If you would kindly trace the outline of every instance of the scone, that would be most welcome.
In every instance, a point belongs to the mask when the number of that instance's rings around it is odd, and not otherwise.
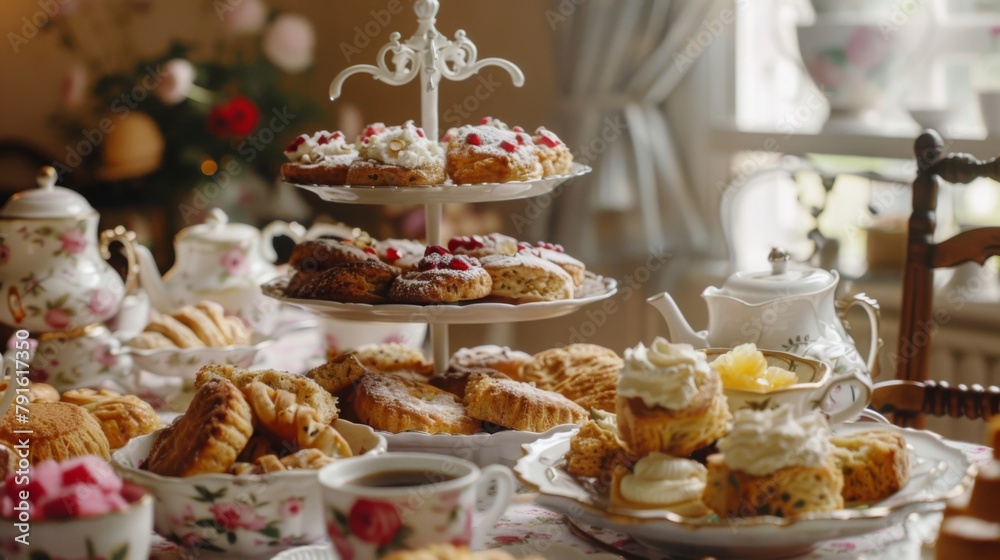
[[[520,379],[520,373],[523,366],[533,360],[532,356],[524,352],[515,351],[506,346],[490,345],[482,345],[474,347],[460,349],[451,356],[448,366],[448,371],[460,372],[481,369],[491,369],[502,373],[513,379]]]
[[[446,154],[447,164],[447,174],[455,184],[501,183],[515,181],[526,181],[542,178],[542,168],[537,156],[530,136],[523,132],[516,132],[487,125],[474,126],[468,125],[459,128],[449,143]]]
[[[795,418],[791,407],[782,405],[775,409],[758,411],[744,409],[737,411],[732,431],[718,442],[719,453],[709,456],[707,462],[708,473],[704,502],[721,517],[746,517],[760,515],[787,517],[813,512],[832,511],[843,507],[843,476],[834,459],[829,427],[822,413],[817,411]]]
[[[362,365],[371,370],[383,372],[389,372],[408,371],[418,373],[425,376],[430,376],[434,370],[434,366],[424,355],[422,349],[398,343],[379,343],[363,345],[347,353],[355,356]]]
[[[579,476],[604,478],[606,482],[610,482],[614,466],[628,462],[628,452],[624,444],[617,435],[617,425],[612,422],[600,422],[592,419],[582,426],[578,432],[571,437],[569,451],[565,454],[566,468],[567,472]]]
[[[284,180],[294,183],[330,185],[342,185],[346,183],[348,167],[360,156],[353,143],[348,143],[341,131],[330,132],[323,130],[310,135],[304,134],[300,135],[285,148],[284,154],[290,161],[282,165],[281,174]]]
[[[389,373],[373,373],[362,376],[358,382],[353,401],[354,411],[362,422],[376,429],[394,433],[417,431],[429,433],[471,434],[478,432],[481,426],[480,422],[470,417],[459,399],[453,395],[423,382]]]
[[[881,500],[897,492],[908,482],[910,475],[909,455],[907,451],[905,439],[900,433],[883,429],[874,429],[848,435],[831,437],[834,457],[844,476],[844,485],[842,493],[845,502],[872,502]]]
[[[250,370],[228,365],[215,364],[203,367],[197,374],[194,385],[197,389],[214,380],[225,380],[234,383],[240,390],[256,380],[274,389],[287,391],[296,395],[296,402],[311,407],[317,411],[323,424],[330,424],[340,416],[336,398],[312,380],[302,375],[275,370]]]
[[[288,296],[301,299],[309,299],[347,303],[376,304],[386,303],[389,290],[399,271],[377,259],[341,264],[318,273],[309,273],[297,272],[289,284],[285,291]]]
[[[634,454],[641,456],[657,451],[673,456],[684,457],[709,445],[727,433],[732,418],[718,374],[710,367],[704,354],[685,344],[672,344],[658,336],[649,348],[641,344],[626,351],[625,362],[617,388],[616,409],[620,436]]]
[[[518,242],[518,248],[519,252],[525,252],[546,260],[562,268],[573,280],[575,286],[579,287],[585,279],[586,267],[583,262],[569,255],[561,245],[540,241],[533,246],[524,242]]]
[[[422,128],[416,127],[412,121],[407,121],[404,125],[391,127],[363,137],[358,144],[359,158],[349,168],[347,174],[347,182],[352,185],[387,186],[407,187],[412,186],[430,186],[442,184],[446,181],[443,152],[437,142],[427,138]]]
[[[588,413],[581,407],[560,394],[543,390],[526,383],[489,376],[482,373],[473,373],[469,378],[465,393],[464,400],[469,416],[487,422],[515,430],[531,432],[543,432],[562,424],[583,424],[589,419]]]
[[[531,362],[525,364],[520,371],[521,380],[532,383],[541,388],[558,392],[575,402],[587,410],[594,408],[608,412],[616,412],[617,386],[623,361],[614,351],[598,345],[578,343],[559,348],[545,350],[534,355]]]
[[[357,380],[370,371],[359,362],[357,357],[351,354],[341,354],[305,373],[305,377],[314,381],[323,389],[333,395],[352,389]]]
[[[548,177],[569,174],[573,160],[573,155],[559,137],[544,127],[539,127],[531,138],[537,156],[542,167],[544,177]]]
[[[433,386],[453,394],[460,399],[464,399],[470,378],[475,374],[483,374],[491,377],[503,379],[511,379],[510,377],[498,371],[491,369],[468,369],[470,370],[448,371],[434,375],[427,379],[427,382]]]
[[[701,500],[706,485],[707,469],[695,460],[668,456],[657,451],[639,459],[630,469],[624,467],[616,469],[610,495],[612,505],[618,508],[668,511],[688,517],[702,517],[710,514],[711,510]]]
[[[512,237],[498,233],[491,234],[454,237],[448,241],[447,246],[449,250],[455,254],[463,254],[481,259],[491,255],[514,255],[519,249],[518,241]]]
[[[185,413],[158,434],[152,445],[145,467],[150,472],[165,476],[183,477],[206,473],[223,473],[228,472],[253,433],[253,418],[250,406],[239,389],[229,381],[216,379],[203,384],[197,391]]]
[[[289,265],[298,272],[311,273],[318,273],[343,264],[362,261],[379,260],[375,250],[367,251],[363,248],[350,241],[338,239],[320,238],[299,243],[293,248],[289,261]]]
[[[133,438],[151,433],[160,428],[161,422],[159,417],[151,405],[134,395],[128,395],[100,400],[83,405],[84,409],[98,421],[105,435],[112,450],[120,448]]]
[[[49,459],[64,461],[70,458],[82,455],[96,455],[108,460],[110,456],[109,443],[98,422],[80,406],[64,402],[37,402],[31,404],[27,422],[20,422],[16,411],[17,407],[12,406],[0,420],[0,442],[13,448],[26,438],[30,440],[28,451],[28,460],[33,464]],[[14,433],[22,430],[32,430],[29,435]]]
[[[491,296],[512,303],[524,303],[573,299],[574,291],[573,279],[563,269],[548,261],[525,252],[521,252],[511,256],[499,255],[486,256],[481,259],[482,266],[489,274],[492,280]]]
[[[480,299],[489,295],[492,289],[492,280],[489,274],[475,258],[462,255],[454,255],[441,246],[429,246],[415,271],[399,275],[393,282],[389,292],[389,298],[397,302],[417,304],[443,304]]]

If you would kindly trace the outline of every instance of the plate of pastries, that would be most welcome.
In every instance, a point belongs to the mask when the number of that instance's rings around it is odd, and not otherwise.
[[[282,165],[283,180],[315,192],[327,201],[368,203],[476,202],[506,200],[544,194],[567,179],[587,173],[591,168],[573,161],[573,154],[557,135],[541,126],[529,133],[519,126],[510,127],[498,119],[486,117],[477,125],[467,125],[451,129],[439,140],[432,139],[412,121],[396,126],[374,123],[367,126],[357,138],[349,139],[340,131],[322,131],[300,135],[283,150],[288,162]]]
[[[437,372],[419,349],[393,343],[367,345],[333,357],[330,361],[305,374],[338,398],[345,418],[371,427],[386,438],[391,451],[424,451],[460,456],[482,465],[497,463],[512,465],[520,457],[522,444],[582,425],[589,420],[592,410],[605,411],[614,406],[614,388],[622,360],[612,350],[593,344],[578,344],[546,350],[534,355],[491,344],[461,349],[452,355],[446,367]]]
[[[610,297],[618,289],[615,280],[590,273],[581,261],[566,253],[560,245],[543,242],[532,244],[498,233],[451,238],[445,246],[426,246],[416,241],[395,239],[375,240],[362,232],[349,239],[321,238],[301,242],[294,248],[289,261],[293,273],[262,285],[262,290],[267,295],[288,303],[339,319],[369,320],[373,318],[411,322],[481,323],[496,321],[522,321],[561,316],[572,312],[584,305]]]
[[[626,351],[611,413],[595,413],[581,428],[554,434],[526,445],[514,472],[525,486],[541,494],[540,502],[584,523],[625,533],[647,547],[682,554],[770,558],[807,552],[819,541],[869,532],[903,522],[910,513],[942,509],[944,501],[961,494],[973,479],[975,469],[962,452],[947,445],[937,434],[870,422],[830,425],[820,409],[797,414],[786,404],[730,412],[719,376],[702,351],[660,339],[648,348],[641,344]]]

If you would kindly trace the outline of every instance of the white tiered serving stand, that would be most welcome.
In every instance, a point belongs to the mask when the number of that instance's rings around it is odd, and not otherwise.
[[[398,32],[390,34],[390,42],[382,47],[377,56],[377,65],[354,65],[340,72],[332,81],[329,90],[330,100],[339,99],[343,83],[354,74],[369,74],[375,79],[393,86],[404,85],[419,77],[421,85],[421,124],[428,138],[438,138],[438,88],[443,77],[458,82],[472,77],[485,67],[498,66],[509,73],[514,84],[519,87],[524,84],[524,74],[515,64],[500,58],[478,59],[477,49],[462,30],[456,31],[454,40],[449,40],[439,33],[435,26],[440,0],[415,0],[414,7],[418,22],[417,32],[404,42]],[[612,296],[616,290],[615,280],[590,275],[572,300],[515,305],[491,303],[426,306],[385,304],[381,305],[349,304],[287,298],[283,296],[284,279],[264,285],[264,293],[287,303],[305,308],[315,313],[341,319],[392,322],[425,322],[430,324],[434,364],[442,370],[449,361],[448,324],[527,321],[556,317],[570,313],[587,304]],[[382,187],[339,185],[293,185],[317,193],[322,199],[333,202],[360,204],[424,204],[426,215],[426,235],[428,245],[441,245],[442,204],[450,202],[487,202],[525,198],[546,194],[568,179],[591,172],[589,167],[574,162],[570,174],[531,181],[472,185],[446,184],[422,187]]]

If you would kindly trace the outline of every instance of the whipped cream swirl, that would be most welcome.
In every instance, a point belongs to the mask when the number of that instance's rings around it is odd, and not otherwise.
[[[661,506],[666,509],[689,504],[698,505],[706,484],[707,469],[699,463],[690,459],[677,458],[658,452],[654,452],[639,460],[635,465],[632,473],[621,477],[619,488],[620,495],[630,501],[645,505]],[[682,510],[677,513],[687,513]]]
[[[387,127],[385,130],[363,138],[359,143],[358,148],[362,158],[376,161],[382,163],[412,169],[435,165],[443,165],[443,151],[440,145],[435,141],[428,139],[422,129],[415,126],[412,121],[408,121],[402,126]]]
[[[688,406],[699,391],[700,386],[708,380],[711,370],[704,353],[695,351],[690,344],[673,344],[658,336],[648,348],[640,343],[634,348],[625,350],[625,364],[618,385],[618,394],[627,398],[640,398],[647,407],[661,407],[673,410],[680,410]]]
[[[796,466],[818,466],[824,463],[832,453],[832,445],[829,440],[831,433],[826,418],[817,410],[796,418],[791,407],[787,405],[782,405],[774,409],[757,411],[748,409],[736,410],[733,430],[718,442],[717,447],[724,455],[725,462],[730,469],[742,471],[757,476],[772,474],[782,468]]]
[[[284,154],[291,163],[314,164],[321,163],[325,161],[348,164],[359,155],[352,142],[348,143],[343,134],[339,131],[330,132],[323,130],[310,135],[303,134],[298,137],[285,149]]]

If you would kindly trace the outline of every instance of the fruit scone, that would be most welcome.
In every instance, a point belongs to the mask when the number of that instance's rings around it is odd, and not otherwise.
[[[454,255],[442,246],[429,246],[425,251],[425,256],[418,264],[417,270],[400,275],[393,281],[388,294],[390,299],[398,302],[418,304],[438,304],[480,299],[489,295],[492,288],[492,280],[490,275],[475,258],[462,255]]]
[[[763,515],[786,517],[812,512],[832,511],[843,507],[843,475],[835,460],[829,425],[821,412],[815,411],[796,418],[790,406],[782,405],[774,409],[757,411],[749,409],[737,410],[732,431],[720,440],[717,445],[720,452],[709,456],[707,462],[708,473],[704,502],[721,517],[745,517]]]
[[[572,166],[573,156],[571,152],[556,134],[543,127],[538,127],[532,137],[537,156],[543,169],[543,176],[548,177],[568,174]]]
[[[412,121],[407,121],[403,126],[386,127],[381,130],[370,127],[357,144],[360,158],[349,167],[347,174],[347,183],[354,185],[387,186],[430,186],[442,184],[446,179],[443,152],[437,142],[427,138],[422,128],[416,127]]]
[[[346,183],[348,168],[359,157],[359,153],[353,144],[346,141],[343,133],[339,131],[330,132],[323,130],[310,135],[304,134],[300,135],[285,148],[284,153],[290,162],[282,165],[281,172],[285,180],[296,183],[334,185],[342,185]]]
[[[446,156],[448,176],[457,184],[500,183],[515,181],[526,181],[542,178],[542,168],[530,136],[525,133],[502,129],[490,124],[476,126],[470,125],[464,126],[455,131],[448,145]]]
[[[564,248],[560,245],[542,241],[539,241],[533,246],[525,242],[518,242],[518,251],[528,253],[546,260],[558,266],[570,275],[575,286],[579,286],[584,282],[586,269],[584,263],[566,253]]]

